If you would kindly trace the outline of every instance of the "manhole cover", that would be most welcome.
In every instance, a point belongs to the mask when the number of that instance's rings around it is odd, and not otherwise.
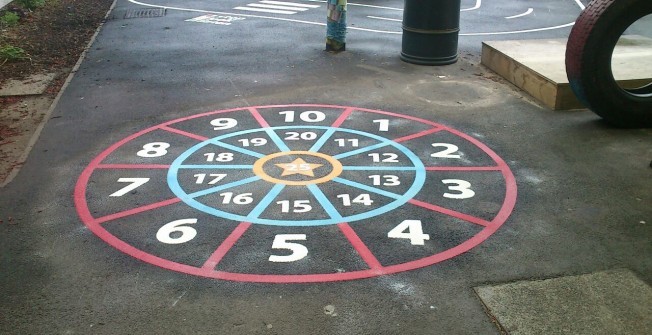
[[[166,12],[166,8],[138,8],[136,9],[130,9],[126,12],[124,17],[125,19],[136,18],[147,18],[160,17],[165,16]]]

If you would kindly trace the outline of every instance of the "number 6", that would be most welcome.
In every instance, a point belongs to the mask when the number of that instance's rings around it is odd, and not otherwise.
[[[181,244],[187,242],[191,240],[196,236],[197,232],[193,227],[183,226],[181,225],[188,224],[193,224],[197,223],[197,219],[182,219],[167,223],[158,230],[156,237],[160,242],[168,244]],[[180,233],[180,236],[173,237],[172,234],[175,233]]]

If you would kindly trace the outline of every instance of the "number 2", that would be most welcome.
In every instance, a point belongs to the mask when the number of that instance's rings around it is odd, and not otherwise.
[[[442,147],[446,148],[442,150],[431,154],[431,157],[442,158],[460,158],[462,157],[458,154],[454,154],[460,149],[455,145],[447,143],[432,143],[433,148],[434,147]]]

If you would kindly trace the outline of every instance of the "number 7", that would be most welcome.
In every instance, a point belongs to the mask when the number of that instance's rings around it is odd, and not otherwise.
[[[119,178],[117,182],[124,183],[131,183],[131,184],[109,195],[109,196],[114,197],[118,197],[122,196],[146,183],[151,179],[149,178]]]

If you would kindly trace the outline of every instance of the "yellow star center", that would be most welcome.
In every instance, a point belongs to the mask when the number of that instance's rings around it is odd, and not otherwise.
[[[289,163],[274,164],[284,170],[280,176],[286,176],[290,175],[299,174],[314,177],[314,173],[313,170],[323,165],[324,164],[313,164],[305,162],[302,158],[298,158],[293,161]]]

